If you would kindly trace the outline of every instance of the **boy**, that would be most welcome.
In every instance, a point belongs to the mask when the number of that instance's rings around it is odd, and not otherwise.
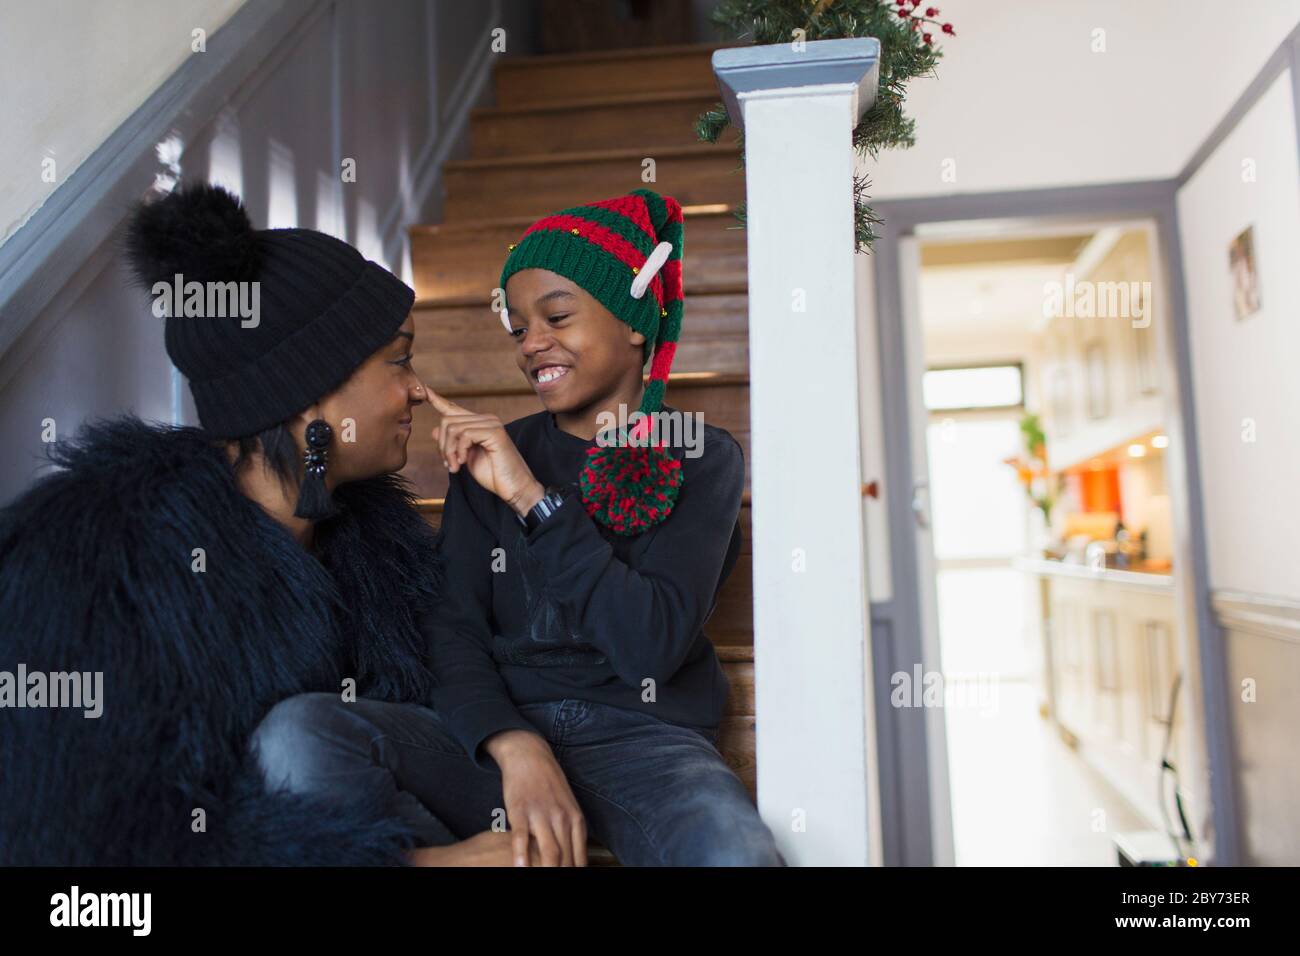
[[[563,211],[537,221],[511,250],[500,279],[507,298],[502,320],[517,343],[517,360],[546,409],[506,425],[429,394],[442,420],[435,434],[451,475],[441,539],[448,577],[443,606],[431,624],[436,710],[446,728],[478,767],[494,776],[498,770],[517,863],[523,865],[531,836],[544,864],[584,864],[587,825],[624,865],[783,865],[772,835],[714,745],[729,686],[702,627],[738,554],[744,465],[740,447],[725,430],[705,424],[701,449],[659,445],[646,417],[629,433],[601,429],[636,409],[646,416],[681,414],[661,404],[682,320],[680,204],[648,190]],[[643,385],[641,370],[653,345],[650,382]]]

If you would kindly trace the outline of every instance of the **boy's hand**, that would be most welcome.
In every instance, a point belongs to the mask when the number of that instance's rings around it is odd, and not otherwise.
[[[501,769],[506,814],[513,840],[513,853],[516,867],[527,865],[530,835],[540,853],[542,866],[587,866],[587,831],[582,813],[548,742],[539,734],[522,730],[510,730],[497,733],[487,740],[485,747]]]
[[[504,501],[521,517],[525,514],[544,496],[544,488],[528,467],[497,416],[474,413],[438,395],[431,389],[426,389],[431,406],[443,417],[433,434],[449,472],[455,473],[464,465],[478,484]]]

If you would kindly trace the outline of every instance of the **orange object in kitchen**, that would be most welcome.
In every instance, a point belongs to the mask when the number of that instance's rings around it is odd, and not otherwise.
[[[1084,512],[1121,512],[1119,475],[1117,466],[1108,463],[1096,468],[1091,467],[1080,469],[1077,473],[1079,482],[1080,500]]]

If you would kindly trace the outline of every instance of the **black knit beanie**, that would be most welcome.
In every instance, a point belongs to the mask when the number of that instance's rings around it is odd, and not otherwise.
[[[181,187],[164,198],[138,206],[129,222],[126,239],[127,256],[139,284],[152,291],[157,283],[184,290],[185,283],[257,283],[258,309],[255,321],[235,312],[227,317],[188,314],[174,295],[165,322],[165,347],[173,363],[187,377],[202,426],[215,437],[229,439],[251,436],[288,419],[341,385],[358,365],[392,339],[412,308],[415,293],[405,283],[340,239],[309,229],[254,230],[239,199],[221,187],[199,184]]]

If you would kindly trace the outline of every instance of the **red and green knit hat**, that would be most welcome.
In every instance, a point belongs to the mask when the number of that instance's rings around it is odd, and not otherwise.
[[[682,284],[683,216],[678,201],[643,188],[627,195],[567,209],[536,221],[511,248],[499,280],[502,290],[513,273],[530,268],[545,269],[570,279],[594,297],[616,317],[654,343],[653,360],[639,411],[645,416],[625,435],[621,430],[611,443],[591,448],[579,481],[586,510],[593,518],[620,535],[636,535],[670,515],[682,485],[681,464],[662,445],[645,441],[654,414],[660,411],[681,327],[683,312]]]

